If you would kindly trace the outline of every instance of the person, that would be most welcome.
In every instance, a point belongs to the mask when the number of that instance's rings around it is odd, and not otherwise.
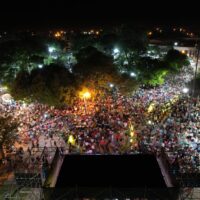
[[[28,151],[30,157],[31,155],[31,150],[28,146],[27,152]]]

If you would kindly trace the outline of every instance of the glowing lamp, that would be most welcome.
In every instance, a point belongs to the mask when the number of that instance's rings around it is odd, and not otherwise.
[[[187,88],[183,88],[182,92],[183,90],[183,93],[188,93],[189,89]]]
[[[111,82],[109,86],[112,88],[114,87],[114,83],[113,85]]]
[[[90,92],[86,92],[84,93],[83,94],[83,98],[88,99],[91,97],[91,93]]]
[[[42,67],[43,69],[43,65],[41,64],[39,64],[38,67],[39,68],[41,69]]]
[[[120,52],[118,48],[116,48],[112,51],[116,54]]]
[[[185,50],[182,50],[181,53],[184,54],[185,54]]]
[[[131,77],[135,77],[137,75],[133,72],[131,72],[130,75]]]
[[[49,47],[48,49],[49,53],[51,53],[56,50],[55,49],[54,47]]]
[[[178,44],[178,42],[176,42],[175,41],[174,46],[177,46]]]

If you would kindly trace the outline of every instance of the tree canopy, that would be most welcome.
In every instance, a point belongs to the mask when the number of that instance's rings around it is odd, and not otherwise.
[[[103,89],[110,89],[110,85],[111,83],[115,85],[122,92],[133,91],[136,85],[136,81],[132,78],[129,76],[124,75],[119,72],[117,67],[113,62],[113,57],[105,54],[97,50],[96,48],[92,47],[88,47],[79,51],[79,52],[76,57],[77,57],[78,64],[74,66],[73,71],[76,75],[76,76],[80,77],[80,85],[84,85],[84,86],[95,90],[99,92]],[[129,89],[125,90],[124,87],[129,87]]]
[[[98,42],[97,38],[93,37],[90,35],[86,35],[79,33],[81,34],[77,34],[72,37],[72,51],[74,52],[78,52],[80,50],[89,46],[95,46]]]
[[[187,58],[187,55],[176,50],[172,49],[171,50],[170,49],[164,59],[170,69],[177,72],[178,71],[182,68],[182,67],[190,65],[189,64],[189,62]]]
[[[68,64],[69,56],[65,53],[64,49],[65,45],[62,41],[58,41],[48,38],[47,39],[40,37],[32,37],[19,37],[18,39],[6,41],[7,42],[0,43],[0,73],[2,81],[6,84],[8,84],[14,80],[17,75],[20,71],[26,71],[30,73],[32,70],[38,68],[39,65],[48,65],[54,63]],[[53,48],[53,52],[49,52],[49,48]]]
[[[139,79],[141,83],[153,86],[155,86],[163,84],[166,76],[169,72],[169,70],[167,67],[166,63],[157,59],[153,59],[149,57],[145,57],[141,59],[137,67],[138,72],[139,70],[139,75],[138,79]]]
[[[74,77],[65,67],[54,64],[48,65],[50,66],[45,66],[41,69],[38,68],[31,71],[31,73],[27,73],[26,71],[21,71],[17,76],[14,82],[11,87],[11,93],[15,99],[26,99],[30,101],[37,101],[51,105],[58,105],[63,103],[70,104],[73,99],[77,85],[76,86],[76,81]]]
[[[8,83],[14,79],[19,71],[23,70],[30,71],[36,67],[39,65],[37,64],[43,63],[43,60],[46,54],[46,46],[36,39],[25,39],[23,40],[13,40],[5,42],[0,44],[0,73],[1,77],[4,82]]]

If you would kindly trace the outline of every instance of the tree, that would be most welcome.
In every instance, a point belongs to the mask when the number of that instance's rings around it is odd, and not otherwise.
[[[152,86],[155,86],[160,85],[164,83],[165,78],[169,72],[169,68],[168,70],[167,65],[164,61],[161,61],[157,59],[153,59],[149,57],[145,57],[141,59],[140,58],[140,62],[137,67],[138,72],[139,76],[138,78],[141,83],[144,84]]]
[[[77,34],[72,37],[72,51],[76,53],[77,52],[84,48],[87,48],[89,46],[95,46],[96,43],[97,45],[97,38],[93,37],[90,35],[86,35],[79,33],[81,34]]]
[[[15,40],[4,42],[0,44],[0,74],[2,81],[6,84],[8,84],[14,80],[18,73],[22,71],[26,71],[29,73],[34,69],[38,68],[39,64],[48,65],[54,63],[58,63],[65,64],[68,60],[68,56],[64,51],[65,45],[62,41],[58,41],[51,39],[47,38],[35,37],[30,37],[24,36],[26,37],[19,38]],[[51,53],[48,50],[49,47],[54,47],[55,51]]]
[[[118,87],[120,92],[124,95],[131,95],[133,94],[133,90],[134,91],[138,88],[139,84],[137,80],[134,78],[129,76],[131,75],[127,74],[123,73],[125,74],[121,74],[118,79],[117,84]]]
[[[135,27],[126,25],[121,28],[119,34],[119,46],[122,53],[122,57],[123,55],[129,67],[130,66],[134,68],[138,61],[140,57],[146,50],[147,42],[147,38],[145,32]]]
[[[76,81],[74,77],[65,67],[56,64],[52,64],[48,66],[45,66],[41,69],[33,69],[29,75],[27,72],[22,72],[18,74],[15,80],[11,86],[11,92],[12,96],[16,99],[25,99],[29,101],[37,101],[39,102],[58,106],[62,104],[68,104],[72,102],[75,95],[76,89]]]
[[[144,80],[144,84],[145,83],[151,86],[155,86],[162,85],[164,83],[166,75],[168,74],[168,70],[164,69],[160,69],[153,71],[152,76],[151,74],[150,79]]]
[[[96,48],[92,47],[88,47],[79,51],[79,52],[76,56],[78,63],[73,67],[73,71],[75,74],[79,74],[80,76],[84,76],[86,77],[93,74],[98,73],[107,73],[109,74],[113,72],[114,73],[116,72],[116,68],[113,64],[113,60],[111,56],[108,56],[97,50]]]
[[[105,46],[104,49],[107,49],[106,53],[110,53],[114,58],[114,63],[116,64],[120,71],[130,72],[135,70],[135,66],[136,67],[141,56],[142,55],[146,52],[147,43],[147,39],[146,35],[144,31],[138,28],[131,25],[124,25],[120,27],[116,30],[116,31],[107,35],[104,35],[101,42]],[[114,49],[118,49],[119,52],[117,53],[114,52]],[[106,48],[106,46],[108,47],[110,48]]]
[[[106,53],[112,55],[113,51],[113,50],[117,45],[118,47],[119,40],[119,36],[116,34],[118,33],[108,32],[104,34],[100,37],[100,38],[98,43],[100,47],[101,50]]]
[[[109,89],[110,87],[110,83],[111,83],[118,87],[118,89],[123,90],[132,84],[132,85],[129,89],[133,89],[136,83],[133,79],[129,79],[131,78],[127,76],[126,77],[119,73],[118,68],[113,63],[113,58],[97,50],[96,48],[92,47],[88,47],[86,48],[81,50],[77,55],[77,59],[78,63],[73,67],[73,71],[76,75],[80,81],[80,85],[91,89],[96,91],[96,93],[105,91],[105,89]]]
[[[126,25],[122,27],[119,34],[120,36],[120,42],[123,50],[126,51],[133,51],[139,53],[137,54],[143,53],[146,49],[147,43],[147,39],[146,35],[144,31],[138,28],[131,26]]]
[[[18,123],[10,116],[0,116],[0,153],[3,159],[5,157],[3,149],[3,147],[5,147],[7,148],[14,144],[18,137],[17,133]]]
[[[189,65],[189,61],[188,60],[187,55],[184,54],[176,50],[172,49],[171,50],[170,49],[164,59],[170,69],[176,72],[178,72],[182,67],[187,66]]]
[[[98,89],[102,87],[105,88],[109,86],[109,83],[114,81],[114,77],[117,76],[117,70],[116,66],[113,65],[113,60],[111,56],[108,56],[97,50],[96,48],[92,47],[88,47],[79,51],[79,52],[76,57],[78,62],[73,68],[73,71],[81,82],[80,84],[86,84],[88,88],[89,87],[94,89]]]
[[[18,40],[8,41],[0,44],[0,72],[1,78],[5,83],[9,83],[14,80],[14,79],[19,71],[24,70],[31,72],[30,71],[38,66],[39,63],[43,64],[43,60],[46,55],[46,48],[44,44],[39,40],[35,39],[27,39],[27,38],[23,40]]]

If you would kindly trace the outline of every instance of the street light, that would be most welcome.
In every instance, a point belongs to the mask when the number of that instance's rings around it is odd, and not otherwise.
[[[131,72],[130,75],[131,77],[135,77],[137,75],[133,72]]]
[[[49,54],[50,53],[51,53],[56,50],[55,49],[54,47],[48,47]]]
[[[38,67],[39,68],[41,69],[42,67],[43,69],[43,65],[41,64],[39,64]]]
[[[86,102],[87,104],[86,100],[91,98],[91,93],[88,91],[82,91],[81,93],[80,91],[80,96],[84,101],[85,113],[87,113],[87,107]]]
[[[109,86],[112,88],[114,87],[114,83],[113,85],[111,82]]]
[[[178,46],[178,42],[176,42],[175,41],[174,46]]]
[[[192,96],[196,95],[195,94],[196,82],[196,78],[198,69],[198,65],[199,55],[200,52],[198,44],[196,46],[197,50],[197,54],[196,63],[194,77],[193,85]]]
[[[87,92],[83,93],[83,98],[85,99],[89,99],[91,97],[91,93],[90,92]]]
[[[181,53],[184,54],[185,54],[185,50],[182,50]]]
[[[118,48],[116,48],[113,50],[114,54],[116,54],[120,52]]]
[[[57,59],[58,57],[59,56],[55,55],[51,57],[54,59]]]
[[[189,89],[187,88],[183,88],[182,92],[183,90],[183,94],[184,92],[185,94],[189,92]]]

